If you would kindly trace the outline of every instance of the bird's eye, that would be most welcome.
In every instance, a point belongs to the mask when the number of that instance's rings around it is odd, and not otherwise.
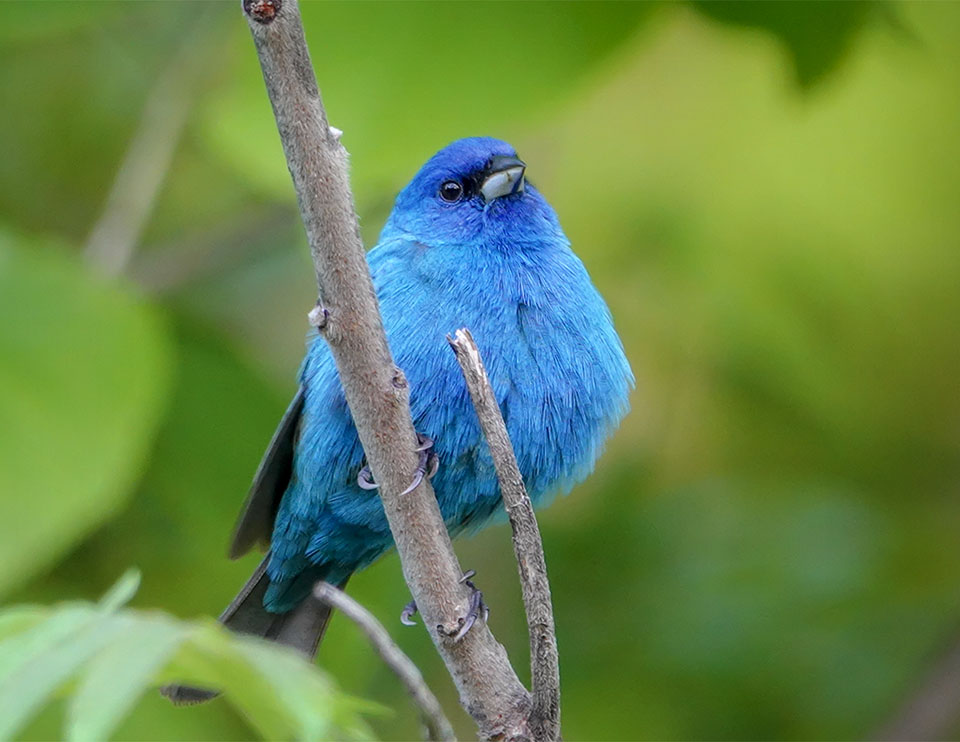
[[[445,201],[451,203],[458,201],[461,197],[463,192],[463,188],[462,184],[455,180],[447,180],[440,186],[439,195]]]

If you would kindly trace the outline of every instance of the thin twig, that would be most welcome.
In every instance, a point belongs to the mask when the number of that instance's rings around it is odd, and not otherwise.
[[[357,625],[366,636],[383,661],[399,678],[420,710],[427,732],[427,740],[455,740],[453,728],[445,716],[438,700],[426,684],[418,668],[391,638],[386,630],[369,611],[343,591],[325,582],[319,582],[314,589],[314,594],[317,599],[338,610]]]
[[[478,348],[469,330],[464,328],[457,331],[454,338],[448,338],[463,372],[470,395],[491,453],[501,490],[501,494],[512,528],[514,550],[518,564],[530,639],[533,707],[530,718],[531,730],[535,741],[560,740],[560,684],[558,652],[550,590],[541,536],[530,498],[526,491],[511,442]]]
[[[960,640],[955,636],[944,653],[936,659],[932,666],[895,714],[883,727],[874,734],[873,739],[883,742],[887,740],[936,740],[956,738],[949,736],[960,730]]]
[[[85,258],[106,276],[118,276],[125,271],[153,209],[161,186],[166,176],[202,77],[196,72],[205,68],[200,62],[210,53],[210,36],[216,11],[209,9],[176,51],[171,61],[156,81],[147,98],[137,127],[115,177],[100,217],[94,226],[85,246]]]
[[[314,263],[324,319],[318,326],[330,347],[350,411],[379,491],[408,585],[433,640],[459,690],[461,702],[478,724],[481,737],[509,740],[529,736],[530,696],[517,677],[504,650],[480,620],[461,642],[451,641],[469,607],[470,589],[460,582],[462,574],[432,489],[426,478],[409,494],[398,496],[412,480],[418,463],[417,440],[411,419],[406,378],[393,362],[386,339],[359,232],[353,199],[348,180],[347,154],[336,131],[329,126],[307,50],[297,0],[244,0],[243,6],[252,33],[298,201]]]

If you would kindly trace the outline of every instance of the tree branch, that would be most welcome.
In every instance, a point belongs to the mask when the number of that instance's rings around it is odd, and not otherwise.
[[[398,497],[413,478],[418,459],[417,442],[410,414],[407,381],[395,365],[388,347],[359,232],[352,194],[348,182],[347,154],[327,120],[307,50],[296,0],[244,0],[243,7],[252,33],[305,226],[318,281],[321,312],[313,313],[321,333],[330,345],[351,414],[380,493],[408,585],[433,640],[458,689],[463,705],[475,720],[483,738],[518,739],[529,736],[530,695],[517,678],[505,651],[480,620],[459,643],[451,640],[468,608],[470,592],[460,581],[462,574],[432,489],[426,479],[411,493]]]
[[[932,740],[951,739],[960,726],[960,640],[954,637],[941,655],[937,657],[916,687],[881,729],[877,730],[872,738],[881,742],[903,740]]]
[[[518,564],[531,648],[532,706],[530,724],[534,740],[560,740],[560,685],[558,653],[550,590],[541,537],[531,501],[526,491],[509,436],[477,346],[469,330],[465,328],[457,331],[454,338],[448,340],[462,369],[470,395],[490,450],[499,482],[502,496],[512,529],[514,550]]]
[[[391,638],[385,629],[369,611],[343,591],[325,582],[319,582],[314,589],[314,595],[320,601],[338,610],[357,625],[366,636],[381,658],[402,682],[420,710],[427,732],[427,739],[444,742],[455,740],[455,734],[438,701],[425,682],[418,668]]]

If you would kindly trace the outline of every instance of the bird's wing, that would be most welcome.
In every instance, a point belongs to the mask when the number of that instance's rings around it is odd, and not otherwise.
[[[304,387],[301,386],[282,418],[257,469],[251,488],[236,526],[229,553],[230,558],[237,558],[245,554],[257,543],[269,544],[277,511],[282,497],[288,485],[292,471],[294,450],[304,403]]]

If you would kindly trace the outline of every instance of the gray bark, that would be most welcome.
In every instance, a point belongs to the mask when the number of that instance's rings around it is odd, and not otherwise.
[[[502,497],[512,528],[514,550],[518,565],[530,641],[532,689],[532,706],[529,722],[533,740],[560,740],[560,684],[558,652],[549,583],[541,537],[531,501],[525,488],[512,445],[478,348],[468,329],[461,329],[449,340],[462,370],[496,469]]]
[[[347,154],[336,131],[328,125],[306,46],[296,0],[244,0],[244,9],[253,36],[309,242],[318,281],[320,313],[313,313],[317,326],[331,348],[351,413],[380,493],[408,585],[431,636],[458,689],[462,703],[478,725],[480,736],[489,739],[521,739],[529,736],[530,695],[519,681],[505,652],[481,619],[459,643],[452,640],[467,610],[471,591],[459,581],[462,574],[430,484],[426,479],[408,495],[398,496],[412,480],[417,463],[417,440],[411,419],[406,378],[394,363],[388,347],[359,232],[352,193],[349,186]]]

